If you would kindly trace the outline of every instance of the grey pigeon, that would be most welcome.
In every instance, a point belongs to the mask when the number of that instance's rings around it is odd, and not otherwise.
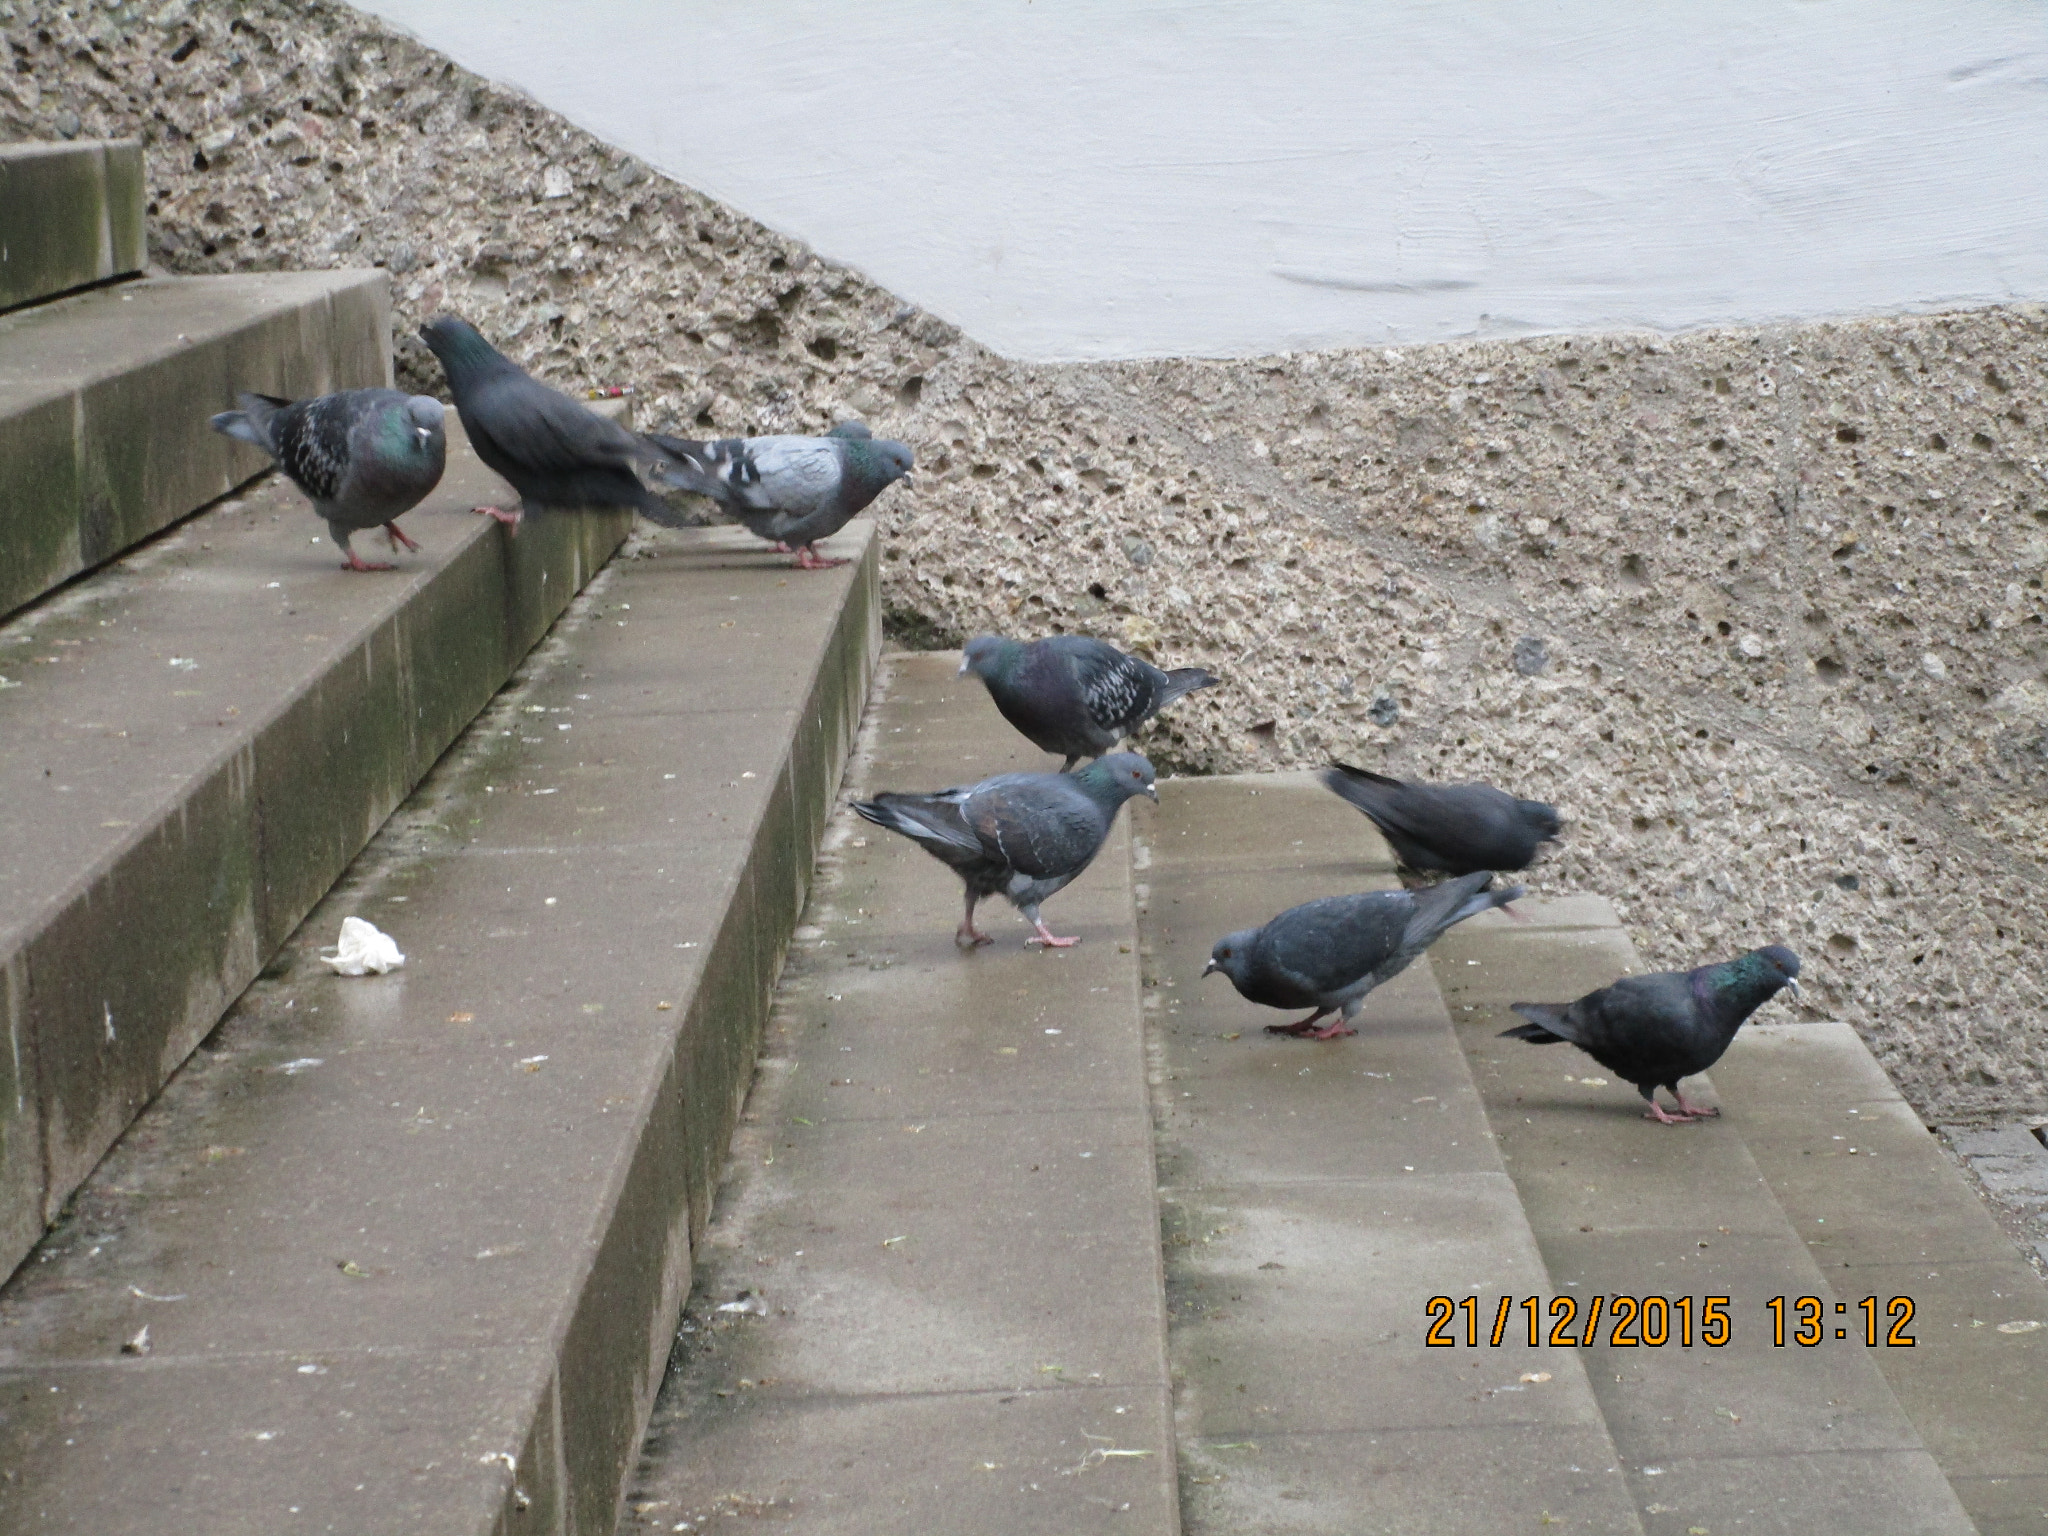
[[[482,461],[517,491],[524,511],[539,508],[629,507],[665,526],[679,526],[682,519],[644,484],[635,467],[664,463],[667,455],[649,440],[586,408],[582,403],[538,381],[489,344],[473,326],[455,315],[442,315],[423,326],[419,334],[441,362],[469,441]],[[515,529],[521,513],[480,506],[474,510]]]
[[[445,467],[444,408],[437,399],[378,388],[345,391],[297,401],[248,392],[238,396],[239,409],[210,417],[211,429],[263,449],[311,501],[346,558],[345,570],[370,571],[395,569],[392,564],[363,562],[350,545],[353,532],[382,525],[392,548],[421,548],[397,527],[395,519],[421,502],[440,481]]]
[[[1197,666],[1163,670],[1097,639],[1062,635],[1026,642],[994,636],[980,636],[966,645],[959,673],[979,675],[1002,716],[1041,749],[1065,755],[1065,772],[1081,757],[1108,753],[1146,721],[1186,693],[1216,684],[1221,680]]]
[[[1721,1111],[1689,1102],[1678,1087],[1681,1079],[1707,1070],[1722,1057],[1745,1019],[1784,987],[1797,994],[1801,962],[1790,949],[1775,945],[1750,951],[1737,959],[1684,972],[1626,977],[1567,1004],[1514,1003],[1514,1011],[1533,1022],[1503,1031],[1501,1035],[1539,1044],[1570,1042],[1637,1089],[1649,1106],[1645,1117],[1666,1124],[1683,1124]],[[1667,1086],[1676,1101],[1678,1115],[1668,1114],[1655,1100],[1654,1089]]]
[[[1079,943],[1078,937],[1056,937],[1040,918],[1039,905],[1083,872],[1100,849],[1123,802],[1135,794],[1156,799],[1153,766],[1139,754],[1108,755],[1076,774],[1007,774],[929,794],[885,793],[853,807],[864,819],[908,837],[955,870],[966,884],[965,914],[955,940],[971,948],[993,940],[974,926],[974,909],[981,898],[1000,893],[1012,902],[1037,931],[1031,942],[1060,948]]]
[[[1355,1022],[1367,994],[1403,970],[1453,925],[1491,908],[1502,907],[1522,894],[1522,888],[1491,889],[1492,874],[1481,871],[1419,891],[1384,891],[1319,898],[1284,911],[1260,928],[1234,932],[1217,941],[1202,976],[1221,970],[1246,1000],[1275,1008],[1313,1007],[1314,1012],[1296,1023],[1267,1025],[1267,1033],[1326,1040],[1356,1033]],[[1341,1016],[1319,1029],[1317,1021],[1332,1012]]]
[[[847,562],[819,557],[813,545],[838,531],[889,486],[912,472],[912,449],[894,440],[876,439],[864,424],[846,421],[822,437],[792,435],[700,441],[648,434],[673,459],[656,470],[666,484],[707,497],[757,536],[796,553],[798,568],[819,570]]]
[[[1558,838],[1563,823],[1554,807],[1540,801],[1517,799],[1485,783],[1442,785],[1404,781],[1335,762],[1320,775],[1324,785],[1372,819],[1408,869],[1463,875],[1483,870],[1512,871],[1529,867],[1541,842]]]

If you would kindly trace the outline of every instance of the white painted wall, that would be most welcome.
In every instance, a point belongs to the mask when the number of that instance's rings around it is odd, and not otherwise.
[[[2036,0],[1254,0],[1174,4],[1137,0],[368,0],[367,6],[482,74],[519,87],[611,143],[882,281],[1004,353],[1038,360],[1260,351],[1610,327],[1666,328],[2048,297],[2048,7]]]

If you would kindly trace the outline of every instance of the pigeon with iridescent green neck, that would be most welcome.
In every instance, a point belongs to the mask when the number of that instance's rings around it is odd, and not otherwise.
[[[353,532],[383,526],[392,550],[421,548],[397,527],[395,519],[418,504],[437,486],[445,467],[444,408],[437,399],[379,388],[346,391],[295,401],[248,392],[238,396],[239,410],[215,414],[208,423],[215,431],[263,449],[312,502],[352,571],[392,570],[393,564],[364,562],[350,546]]]
[[[1720,1059],[1747,1018],[1785,987],[1798,994],[1799,957],[1786,947],[1773,945],[1748,952],[1737,959],[1684,972],[1627,977],[1567,1004],[1514,1003],[1513,1010],[1532,1022],[1501,1033],[1536,1044],[1570,1042],[1637,1089],[1649,1106],[1645,1117],[1666,1124],[1681,1124],[1720,1113],[1719,1108],[1691,1104],[1680,1090],[1680,1079],[1706,1071]],[[1654,1089],[1668,1087],[1676,1102],[1678,1114],[1667,1113],[1655,1100]]]

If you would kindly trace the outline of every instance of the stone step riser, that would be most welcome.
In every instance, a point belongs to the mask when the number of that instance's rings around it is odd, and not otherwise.
[[[144,162],[139,140],[0,145],[0,312],[39,302],[79,288],[141,271],[146,261]]]

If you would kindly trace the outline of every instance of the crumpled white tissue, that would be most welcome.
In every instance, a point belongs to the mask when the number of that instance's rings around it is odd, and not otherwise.
[[[322,954],[321,959],[341,975],[359,976],[372,972],[382,975],[403,965],[406,959],[392,938],[361,918],[350,916],[343,919],[335,955]]]

